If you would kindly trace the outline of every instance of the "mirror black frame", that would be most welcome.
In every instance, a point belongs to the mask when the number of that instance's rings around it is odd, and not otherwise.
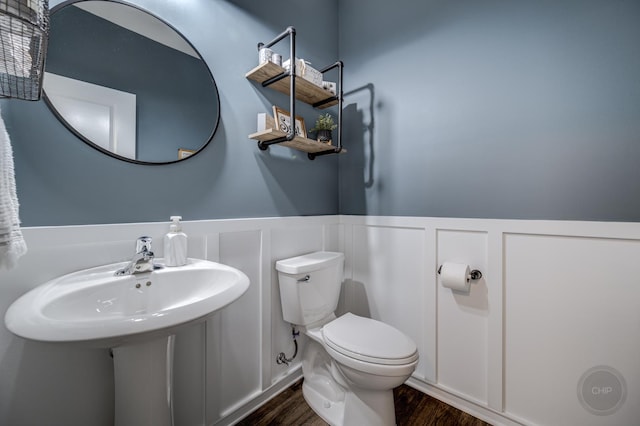
[[[49,109],[63,125],[81,140],[93,148],[113,158],[135,164],[148,165],[162,165],[171,164],[187,160],[195,156],[207,147],[212,140],[219,126],[221,113],[220,108],[220,98],[218,88],[210,68],[200,53],[186,37],[172,25],[153,13],[137,5],[118,0],[67,0],[51,8],[50,12],[50,16],[52,16],[61,9],[69,5],[89,1],[99,1],[109,3],[114,3],[134,8],[151,16],[166,25],[182,38],[197,54],[205,66],[217,95],[216,97],[218,114],[210,135],[197,151],[187,157],[170,161],[160,162],[152,162],[134,159],[122,156],[114,153],[98,145],[91,141],[79,132],[69,123],[64,118],[55,107],[47,95],[45,90],[42,91],[42,97]]]

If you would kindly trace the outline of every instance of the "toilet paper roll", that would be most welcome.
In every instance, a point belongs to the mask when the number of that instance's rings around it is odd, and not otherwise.
[[[463,292],[469,292],[470,288],[470,269],[469,265],[463,264],[445,262],[442,265],[440,272],[440,279],[443,286],[450,289]]]

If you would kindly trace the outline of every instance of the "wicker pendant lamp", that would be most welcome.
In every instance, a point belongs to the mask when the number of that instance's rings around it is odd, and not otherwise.
[[[7,97],[28,100],[40,100],[42,83],[48,38],[49,20],[48,0],[0,0],[0,97]]]

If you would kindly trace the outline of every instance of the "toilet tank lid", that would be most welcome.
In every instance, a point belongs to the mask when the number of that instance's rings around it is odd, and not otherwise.
[[[276,262],[276,269],[277,271],[289,274],[300,274],[315,271],[329,267],[344,259],[344,253],[334,252],[322,251],[320,252],[315,252],[291,258],[280,260]]]

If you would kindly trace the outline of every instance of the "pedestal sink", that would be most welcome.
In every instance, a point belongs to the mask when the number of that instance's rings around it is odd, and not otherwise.
[[[47,342],[72,342],[99,347],[112,348],[114,356],[115,394],[115,426],[135,425],[168,426],[173,424],[172,397],[173,335],[179,327],[200,321],[239,298],[249,288],[249,280],[245,274],[234,268],[206,260],[189,259],[186,266],[161,268],[150,272],[115,277],[114,272],[125,266],[126,262],[92,268],[62,276],[39,286],[22,296],[11,305],[5,316],[5,324],[12,333],[28,339]],[[162,259],[157,259],[155,263],[162,264]]]

